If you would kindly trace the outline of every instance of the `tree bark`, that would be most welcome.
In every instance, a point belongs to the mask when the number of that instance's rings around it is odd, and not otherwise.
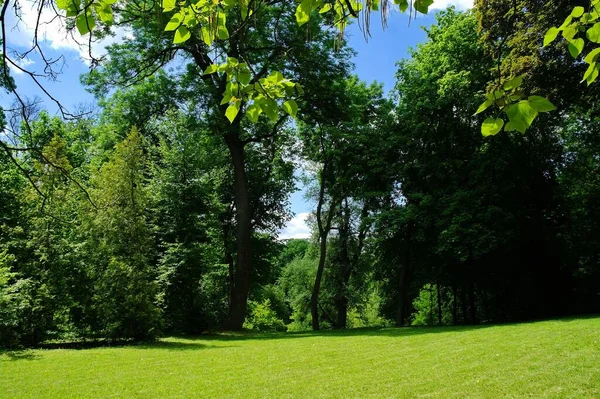
[[[443,323],[442,301],[441,288],[439,282],[439,281],[436,283],[437,295],[437,300],[438,320],[438,325],[442,325]]]
[[[246,173],[244,144],[241,140],[239,134],[239,120],[230,126],[230,132],[224,138],[230,152],[234,174],[234,199],[236,210],[236,228],[237,260],[231,293],[231,305],[229,309],[229,317],[226,325],[227,329],[237,331],[242,329],[245,317],[250,284],[250,278],[252,271],[252,239],[252,212],[250,203],[248,182]]]
[[[342,329],[346,327],[347,319],[348,302],[347,287],[350,278],[352,267],[349,252],[348,243],[350,232],[350,213],[347,198],[344,200],[343,215],[339,229],[339,236],[341,247],[341,272],[339,278],[337,290],[335,298],[336,316],[336,320],[334,324],[334,329]]]
[[[408,270],[410,266],[411,258],[411,254],[410,245],[411,235],[410,226],[408,226],[407,231],[407,235],[405,256],[405,260],[404,265],[401,266],[399,277],[399,293],[397,313],[396,323],[395,323],[397,327],[402,327],[406,318],[406,291],[408,275]]]
[[[474,284],[471,284],[469,288],[468,297],[469,297],[470,319],[470,323],[472,324],[476,324],[477,322],[477,312],[476,308],[475,291]]]
[[[320,329],[319,316],[319,296],[326,259],[327,239],[331,227],[331,223],[336,206],[337,206],[335,198],[332,198],[330,204],[325,224],[323,222],[322,210],[325,199],[325,179],[327,175],[328,162],[325,160],[321,174],[319,195],[316,213],[317,223],[319,232],[320,248],[320,254],[318,267],[312,294],[311,297],[311,306],[312,328],[316,331]]]
[[[458,308],[458,304],[457,289],[455,284],[453,282],[452,288],[453,300],[452,311],[453,325],[455,325],[458,323],[457,316]]]
[[[467,325],[468,321],[468,308],[466,292],[466,289],[463,285],[460,290],[461,294],[461,301],[462,319],[462,323]]]

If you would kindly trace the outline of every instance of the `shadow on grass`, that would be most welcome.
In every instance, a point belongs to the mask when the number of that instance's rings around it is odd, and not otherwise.
[[[459,334],[464,332],[496,328],[502,328],[533,324],[545,321],[556,322],[571,322],[584,319],[600,318],[600,315],[584,315],[572,317],[498,324],[465,325],[457,326],[430,326],[394,328],[390,327],[378,328],[362,328],[358,329],[294,332],[263,333],[245,332],[226,332],[195,336],[184,336],[172,337],[152,342],[116,341],[101,340],[70,342],[54,342],[42,344],[32,349],[69,349],[81,350],[108,347],[128,347],[139,349],[177,351],[214,349],[221,348],[230,348],[236,346],[229,344],[225,346],[215,344],[239,341],[254,340],[262,341],[324,337],[334,338],[339,337],[406,337],[431,334]],[[0,350],[0,355],[6,355],[9,360],[35,360],[40,356],[37,352],[25,350],[5,351]]]
[[[428,334],[453,333],[457,333],[495,328],[515,327],[521,325],[529,325],[544,322],[570,322],[588,319],[599,319],[600,315],[583,315],[569,317],[509,322],[511,323],[493,324],[463,325],[447,326],[421,326],[399,327],[363,328],[354,329],[293,332],[264,333],[242,332],[225,332],[221,333],[189,337],[179,337],[188,341],[224,341],[265,340],[290,339],[317,337],[358,337],[363,336],[386,337],[404,337]]]
[[[25,360],[34,360],[39,359],[40,355],[32,351],[28,350],[11,350],[9,351],[0,351],[0,355],[5,355],[10,361]]]
[[[238,333],[232,332],[193,337],[181,337],[187,340],[218,341],[270,340],[285,339],[295,339],[317,337],[359,337],[363,336],[384,337],[403,337],[427,334],[448,333],[455,333],[465,331],[470,331],[488,328],[493,325],[473,325],[471,326],[428,326],[395,328],[391,327],[371,328],[364,328],[340,330],[309,331],[305,332],[256,333]]]

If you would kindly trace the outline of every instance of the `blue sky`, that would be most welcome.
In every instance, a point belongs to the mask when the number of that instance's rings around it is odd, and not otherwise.
[[[371,36],[367,42],[356,24],[350,27],[346,33],[349,43],[358,52],[354,59],[356,75],[368,82],[377,81],[383,83],[386,91],[393,89],[397,61],[408,57],[409,48],[414,47],[425,39],[425,33],[420,27],[430,25],[434,20],[433,12],[453,5],[463,10],[472,6],[474,0],[435,0],[431,15],[417,17],[409,23],[407,15],[396,12],[390,13],[386,30],[382,29],[379,13],[374,13],[371,22]],[[94,103],[93,97],[83,89],[79,82],[79,76],[88,70],[88,48],[75,42],[86,43],[81,37],[69,37],[64,33],[63,22],[52,18],[52,14],[49,10],[42,18],[45,41],[43,48],[47,58],[57,59],[56,69],[62,71],[54,82],[42,81],[48,92],[64,105],[71,109],[81,103]],[[304,221],[314,206],[304,200],[304,190],[300,190],[291,196],[292,210],[296,215],[280,234],[280,238],[294,238],[307,237],[310,232]],[[36,12],[28,7],[29,2],[25,2],[22,12],[22,22],[7,33],[7,47],[21,50],[31,42]],[[36,96],[42,99],[46,108],[51,112],[57,112],[58,108],[48,99],[28,76],[13,68],[14,77],[21,93],[31,98]],[[21,65],[34,72],[42,63],[38,55],[33,54],[29,59],[17,61]],[[104,42],[92,44],[92,51],[94,55],[102,54],[105,45],[128,34],[124,31],[118,31],[117,37]],[[5,94],[0,100],[0,105],[9,106],[11,101]],[[8,28],[17,25],[14,20],[7,23]]]

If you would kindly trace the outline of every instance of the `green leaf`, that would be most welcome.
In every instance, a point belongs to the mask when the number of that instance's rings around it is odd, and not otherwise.
[[[216,64],[212,64],[208,66],[203,73],[203,75],[207,75],[212,74],[218,71],[218,67]]]
[[[539,96],[530,96],[528,99],[529,104],[531,108],[538,112],[549,112],[555,110],[556,108],[550,101],[543,97]]]
[[[76,21],[76,25],[79,32],[82,36],[85,35],[95,28],[95,23],[94,19],[90,14],[86,14],[82,13],[77,16]]]
[[[588,68],[585,74],[584,73],[583,81],[587,82],[588,86],[594,82],[598,77],[599,73],[598,65],[596,63],[592,63]]]
[[[571,13],[571,16],[575,18],[579,18],[584,14],[585,10],[583,7],[579,6],[576,7],[575,6]]]
[[[56,4],[59,9],[66,10],[68,9],[69,5],[71,2],[71,0],[56,0]]]
[[[586,35],[588,39],[589,40],[595,43],[600,43],[600,21],[599,23],[595,23],[591,28],[587,30]]]
[[[223,105],[231,102],[232,96],[229,94],[225,94],[223,97],[222,102],[221,100],[220,105]]]
[[[255,123],[257,122],[259,117],[262,112],[262,109],[255,104],[253,104],[248,107],[246,111],[246,115],[251,122]]]
[[[508,91],[518,87],[522,85],[523,78],[521,77],[523,76],[517,76],[504,84],[503,89],[504,87],[504,90]]]
[[[522,133],[525,133],[528,127],[525,122],[521,121],[511,121],[507,122],[504,128],[505,131],[518,131]]]
[[[409,5],[408,0],[394,0],[394,4],[398,5],[401,12],[405,12],[408,9]]]
[[[532,124],[534,119],[537,117],[538,113],[535,109],[533,109],[528,100],[523,100],[506,108],[505,112],[509,118],[509,122],[512,122],[511,127],[521,132],[521,133],[525,133],[525,130]]]
[[[331,10],[332,7],[330,3],[327,3],[320,9],[319,14],[322,14],[327,12]]]
[[[176,6],[176,0],[163,0],[162,3],[162,8],[164,12],[167,12],[173,10]]]
[[[252,74],[248,71],[244,70],[238,72],[238,81],[243,85],[247,85],[251,82],[252,78]]]
[[[504,125],[504,120],[500,118],[494,118],[490,117],[485,119],[481,127],[482,135],[486,137],[495,135],[502,130],[502,128]]]
[[[569,43],[568,48],[569,51],[573,58],[578,58],[578,57],[581,53],[583,50],[585,45],[585,41],[581,38],[577,38]]]
[[[179,26],[175,32],[174,38],[173,41],[174,44],[181,43],[186,41],[191,37],[191,33],[187,27],[182,25],[183,26]]]
[[[102,2],[98,2],[94,4],[94,9],[96,12],[101,21],[107,24],[112,24],[113,20],[113,15],[111,6],[109,4]]]
[[[414,9],[423,14],[427,14],[429,10],[429,6],[433,5],[434,0],[414,0],[413,5]]]
[[[170,20],[167,24],[164,30],[167,31],[173,31],[177,29],[181,24],[182,20],[182,15],[179,13],[177,13],[172,16]]]
[[[578,29],[573,25],[572,25],[565,28],[562,33],[563,37],[569,42],[573,40],[574,38],[578,33]]]
[[[222,12],[218,12],[217,25],[217,38],[221,40],[225,40],[229,38],[229,34],[228,30],[226,26],[226,14]]]
[[[475,115],[479,114],[483,112],[487,109],[492,105],[493,105],[494,101],[493,99],[489,99],[480,105],[475,114]]]
[[[585,58],[584,61],[589,64],[593,64],[596,63],[597,60],[599,55],[600,55],[600,48],[596,48],[590,52]]]
[[[298,6],[295,13],[296,19],[299,26],[302,26],[310,20],[310,15],[312,11],[312,4],[314,0],[303,0]]]
[[[229,38],[229,33],[225,25],[219,25],[217,28],[217,38],[221,40],[225,40]]]
[[[277,103],[274,101],[270,99],[266,98],[264,98],[259,104],[263,110],[272,121],[276,121],[278,117],[278,110]]]
[[[278,71],[274,71],[270,73],[266,80],[269,82],[274,83],[279,83],[286,79],[284,78],[282,73]]]
[[[203,41],[209,46],[211,46],[214,40],[214,35],[213,31],[209,29],[210,28],[206,26],[202,26],[201,29],[201,36]]]
[[[295,100],[289,100],[283,103],[283,107],[284,111],[294,118],[296,118],[297,113],[298,109],[298,106]]]
[[[239,112],[241,104],[241,101],[236,101],[235,103],[229,106],[226,110],[225,114],[230,123],[233,123]]]
[[[544,47],[547,46],[555,40],[558,35],[558,33],[561,31],[557,28],[555,27],[551,27],[546,33],[544,39]]]

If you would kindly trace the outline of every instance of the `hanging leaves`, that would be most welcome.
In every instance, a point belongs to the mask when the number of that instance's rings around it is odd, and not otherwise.
[[[526,99],[520,88],[523,83],[523,76],[518,76],[509,80],[502,85],[502,89],[496,90],[486,96],[485,102],[481,104],[475,114],[482,113],[495,104],[500,112],[505,114],[508,119],[506,123],[501,117],[490,117],[486,118],[481,127],[482,136],[490,136],[495,135],[503,129],[506,131],[516,131],[524,133],[531,125],[540,112],[549,112],[556,109],[554,105],[544,97],[538,96],[531,96]]]

